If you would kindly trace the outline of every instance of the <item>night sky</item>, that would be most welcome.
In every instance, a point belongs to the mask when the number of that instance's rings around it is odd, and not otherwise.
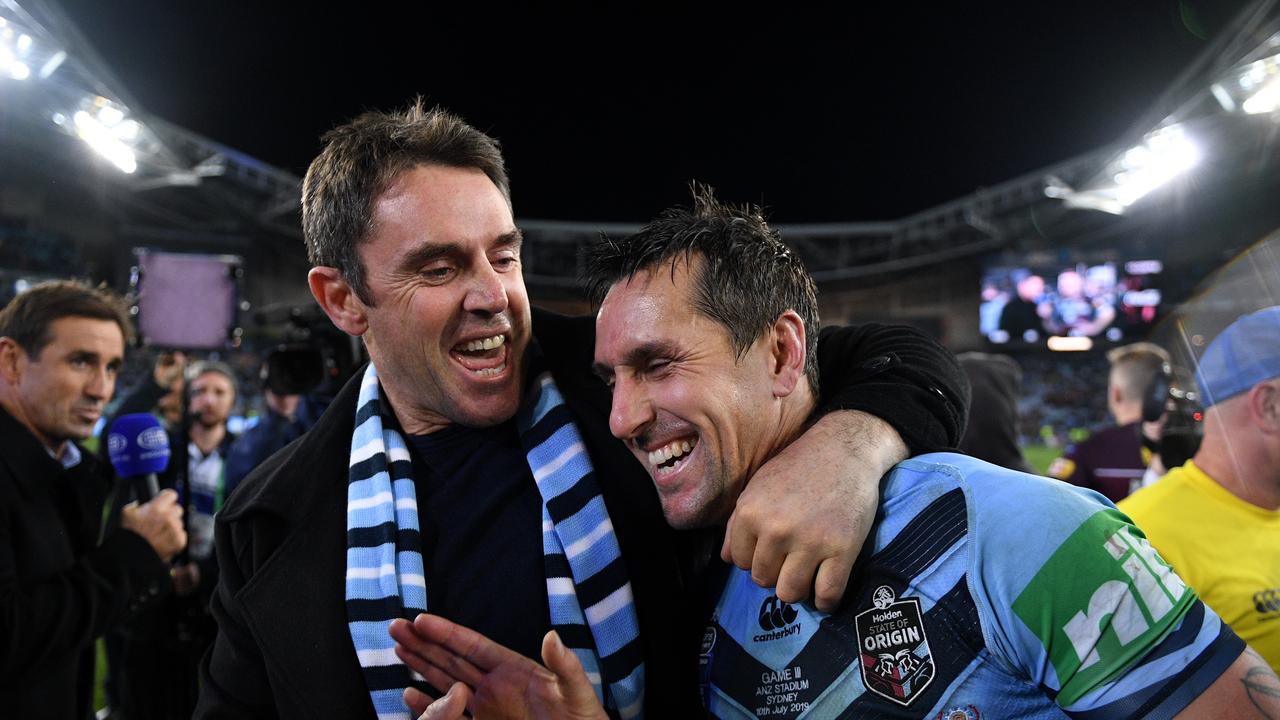
[[[568,220],[643,221],[665,206],[685,199],[690,178],[712,183],[726,200],[764,203],[775,222],[873,221],[898,218],[1117,140],[1245,3],[1241,0],[1191,0],[953,3],[944,5],[856,3],[842,11],[711,9],[704,5],[659,10],[646,4],[574,3],[570,10],[471,3],[467,14],[435,10],[432,3],[285,3],[62,0],[61,5],[136,99],[152,113],[301,175],[325,130],[365,109],[399,107],[418,93],[458,113],[504,142],[518,217]]]

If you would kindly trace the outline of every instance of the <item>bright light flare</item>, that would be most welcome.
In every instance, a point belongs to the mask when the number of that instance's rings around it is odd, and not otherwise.
[[[1210,90],[1221,106],[1228,112],[1242,112],[1248,114],[1270,114],[1280,110],[1280,55],[1273,55],[1253,62],[1237,69],[1228,77],[1212,85]],[[1280,35],[1273,39],[1273,44],[1280,43]]]
[[[1115,200],[1122,206],[1126,207],[1198,164],[1201,155],[1199,150],[1178,125],[1171,125],[1153,132],[1146,137],[1143,143],[1127,151],[1121,158],[1117,172],[1113,175]]]
[[[1273,79],[1242,103],[1241,108],[1246,114],[1270,114],[1280,108],[1280,76]]]
[[[131,174],[137,170],[136,157],[132,149],[118,138],[94,116],[84,111],[77,111],[73,117],[77,135],[95,151],[104,157],[124,173]]]

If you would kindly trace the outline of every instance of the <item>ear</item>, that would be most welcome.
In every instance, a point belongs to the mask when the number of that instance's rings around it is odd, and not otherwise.
[[[1261,382],[1253,386],[1248,392],[1247,398],[1250,411],[1260,425],[1272,434],[1280,434],[1280,378]]]
[[[343,277],[337,268],[322,266],[312,267],[308,274],[308,282],[312,295],[326,314],[337,327],[350,335],[357,336],[363,335],[368,329],[366,307]]]
[[[773,393],[775,397],[785,397],[791,394],[805,378],[806,346],[806,329],[803,321],[797,313],[788,309],[774,321],[769,334],[770,367]]]
[[[1108,386],[1110,405],[1114,407],[1120,405],[1122,401],[1122,393],[1118,384],[1118,383],[1111,382]]]
[[[19,382],[28,359],[26,352],[12,339],[8,337],[0,337],[0,378],[6,385],[14,385]]]

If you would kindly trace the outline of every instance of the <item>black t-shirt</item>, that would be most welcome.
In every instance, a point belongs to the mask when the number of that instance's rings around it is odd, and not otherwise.
[[[454,425],[431,434],[405,436],[412,456],[422,535],[422,545],[429,611],[478,631],[501,644],[540,662],[541,642],[550,625],[542,546],[541,499],[513,420],[494,427],[477,429]]]

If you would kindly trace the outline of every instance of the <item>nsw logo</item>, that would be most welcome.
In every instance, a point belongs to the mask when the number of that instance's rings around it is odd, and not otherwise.
[[[887,586],[879,586],[872,596],[873,607],[855,616],[855,626],[861,658],[860,667],[864,684],[871,692],[902,706],[909,706],[930,684],[936,675],[918,598],[897,599],[893,589]]]

